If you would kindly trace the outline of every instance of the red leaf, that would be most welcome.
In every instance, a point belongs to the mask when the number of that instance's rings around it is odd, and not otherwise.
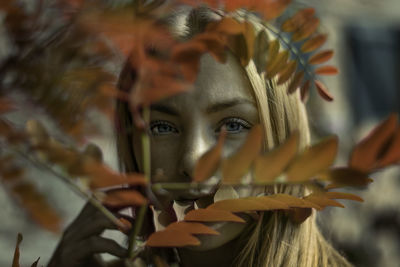
[[[338,69],[336,67],[332,66],[324,66],[317,68],[315,71],[316,74],[321,75],[335,75],[339,73]]]
[[[321,64],[329,60],[333,57],[334,51],[332,50],[324,50],[326,51],[322,51],[314,55],[309,59],[309,63],[313,65],[316,64]]]
[[[314,37],[313,37],[308,40],[302,45],[301,50],[305,53],[307,53],[315,50],[322,46],[326,41],[327,39],[327,35],[325,34],[319,34]]]
[[[314,17],[315,18],[310,18],[306,23],[302,25],[300,29],[293,33],[292,38],[294,42],[300,41],[308,37],[314,33],[317,29],[319,25],[320,21],[319,19]]]
[[[315,80],[314,82],[318,92],[322,98],[323,98],[328,101],[332,101],[333,100],[333,96],[329,93],[326,87],[321,81]]]
[[[20,257],[20,252],[19,247],[23,239],[23,237],[21,233],[18,233],[16,246],[15,248],[13,260],[12,267],[20,267],[19,259]]]
[[[186,214],[184,220],[187,221],[209,222],[217,222],[221,221],[230,222],[237,222],[244,223],[245,221],[241,218],[228,211],[212,209],[198,209],[196,210],[192,210]]]
[[[177,247],[192,246],[196,246],[200,245],[200,241],[197,238],[190,234],[184,231],[176,230],[171,230],[167,231],[165,230],[163,231],[156,232],[152,234],[151,234],[147,241],[146,242],[146,246],[153,247]]]
[[[381,150],[395,133],[397,126],[398,117],[397,114],[391,114],[387,119],[382,122],[377,126],[360,142],[356,146],[353,150],[349,162],[349,166],[364,172],[368,172],[373,170],[376,166],[379,159]]]
[[[226,134],[226,131],[222,130],[217,143],[214,147],[201,156],[196,165],[194,170],[193,179],[194,182],[201,182],[206,180],[212,176],[218,168],[220,163],[223,147],[224,142]]]
[[[113,190],[106,191],[106,195],[102,202],[106,205],[112,207],[117,207],[136,206],[140,206],[146,204],[147,202],[146,198],[144,197],[138,192],[132,189],[117,189]]]

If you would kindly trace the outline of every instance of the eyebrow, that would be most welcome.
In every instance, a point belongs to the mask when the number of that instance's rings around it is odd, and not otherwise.
[[[230,108],[237,105],[248,104],[249,104],[253,106],[256,104],[254,102],[247,99],[239,98],[235,99],[234,99],[224,102],[216,103],[209,106],[206,110],[207,113],[214,113],[225,109]]]
[[[156,111],[168,114],[174,116],[179,116],[179,111],[174,108],[170,106],[156,104],[152,104],[150,107],[150,108],[152,111]]]

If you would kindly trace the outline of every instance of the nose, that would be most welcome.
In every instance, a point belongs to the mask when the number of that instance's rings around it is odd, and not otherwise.
[[[180,151],[180,158],[178,170],[179,175],[181,181],[188,182],[192,180],[193,175],[196,164],[200,157],[208,150],[212,147],[215,142],[212,137],[205,131],[198,122],[196,125],[186,131],[185,132],[182,137]]]

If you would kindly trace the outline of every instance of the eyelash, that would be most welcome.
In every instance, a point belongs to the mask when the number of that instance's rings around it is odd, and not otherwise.
[[[231,133],[232,134],[236,134],[241,132],[241,130],[249,130],[252,126],[250,123],[243,119],[235,117],[232,117],[224,119],[219,123],[216,133],[218,133],[220,132],[222,127],[227,124],[230,123],[236,123],[241,127],[243,127],[240,130],[236,131],[232,131],[230,132],[229,129],[226,129],[228,134]]]
[[[174,125],[173,124],[166,121],[156,120],[158,121],[151,122],[150,125],[150,131],[152,135],[161,135],[170,134],[171,132],[169,132],[171,131],[162,133],[158,132],[155,132],[156,127],[161,126],[166,126],[173,130],[172,131],[173,134],[174,133],[178,133],[178,131]]]

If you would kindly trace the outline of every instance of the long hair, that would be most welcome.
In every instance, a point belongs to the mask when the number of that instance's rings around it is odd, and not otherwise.
[[[316,217],[314,212],[305,222],[296,225],[281,212],[262,212],[259,220],[253,223],[239,236],[238,241],[241,245],[233,264],[233,266],[263,267],[270,266],[298,266],[302,267],[333,266],[351,266],[340,254],[327,243],[318,230],[316,223]],[[269,150],[284,142],[293,131],[298,131],[300,135],[300,147],[305,149],[310,143],[310,132],[305,108],[298,93],[287,95],[287,84],[278,86],[274,79],[268,80],[263,75],[258,73],[254,63],[251,59],[245,70],[256,100],[261,124],[264,129],[264,151]],[[204,7],[196,8],[183,7],[163,20],[162,23],[168,25],[171,32],[176,38],[187,39],[194,35],[203,31],[209,22],[220,20],[224,15],[220,12],[216,12]],[[119,131],[117,138],[117,144],[119,159],[122,169],[128,172],[137,171],[137,165],[133,151],[132,135],[123,131],[132,127],[132,119],[129,114],[129,109],[127,103],[117,102],[117,116]],[[265,188],[265,194],[278,193],[286,193],[297,196],[305,196],[307,188],[301,186],[274,186]],[[127,64],[121,74],[119,84],[121,91],[131,87],[136,75]],[[246,14],[246,19],[251,22],[257,32],[264,31],[273,38],[257,17]],[[239,12],[230,16],[240,20],[245,19]]]

